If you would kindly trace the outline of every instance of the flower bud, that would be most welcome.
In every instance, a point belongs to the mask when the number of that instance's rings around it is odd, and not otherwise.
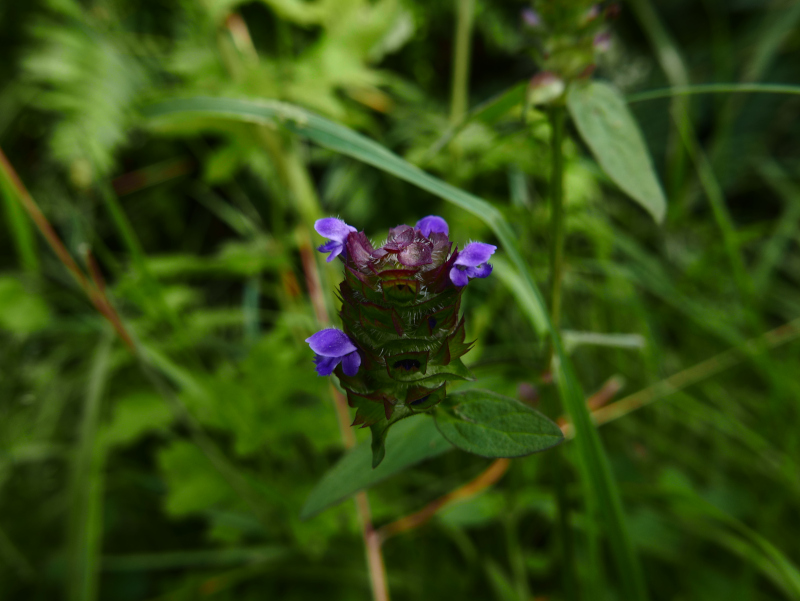
[[[535,75],[530,81],[528,88],[528,103],[535,105],[546,104],[551,102],[559,97],[564,93],[565,87],[564,81],[554,73],[548,71],[544,71]]]

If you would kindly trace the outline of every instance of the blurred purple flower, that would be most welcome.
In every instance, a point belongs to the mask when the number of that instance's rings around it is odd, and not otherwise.
[[[479,242],[474,242],[467,245],[458,255],[450,272],[450,279],[454,285],[461,287],[467,285],[470,278],[484,278],[489,276],[492,271],[492,266],[487,262],[496,249],[496,246]]]
[[[355,376],[361,364],[361,357],[352,341],[343,331],[333,328],[329,328],[320,331],[305,340],[315,354],[314,361],[318,375],[327,376],[331,374],[337,365],[341,362],[344,373],[348,376]]]
[[[326,262],[330,262],[335,258],[341,254],[346,257],[345,245],[348,235],[352,232],[357,232],[356,228],[352,227],[340,220],[335,218],[324,218],[316,221],[314,227],[317,232],[322,236],[329,239],[329,242],[318,247],[318,251],[325,253],[330,253]]]
[[[598,33],[595,37],[594,36],[593,45],[596,50],[600,52],[604,52],[608,51],[611,47],[611,36],[610,32],[606,31]]]
[[[533,28],[537,27],[541,25],[541,19],[537,12],[530,8],[527,8],[522,11],[521,15],[524,23],[529,27]]]

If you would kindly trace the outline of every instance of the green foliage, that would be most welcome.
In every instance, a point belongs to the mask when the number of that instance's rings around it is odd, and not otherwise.
[[[460,449],[486,457],[519,457],[546,450],[563,441],[563,434],[558,426],[540,413],[516,400],[486,390],[470,390],[448,396],[447,401],[436,409],[435,416],[436,427],[449,442]]]
[[[62,0],[51,3],[52,14],[39,19],[31,29],[35,47],[24,59],[24,78],[35,91],[35,106],[57,115],[57,124],[50,137],[50,147],[55,158],[69,169],[73,183],[86,188],[98,177],[104,177],[114,168],[116,151],[130,136],[133,106],[145,83],[145,72],[123,40],[114,31],[114,25],[101,13],[89,16],[80,4],[72,0]]]
[[[372,524],[382,538],[389,586],[392,599],[656,599],[800,599],[799,543],[791,527],[798,502],[798,403],[798,153],[796,29],[800,9],[790,4],[627,2],[618,21],[587,21],[588,1],[534,2],[547,28],[527,27],[519,13],[531,3],[475,3],[464,121],[449,116],[456,4],[414,0],[112,1],[34,0],[0,7],[0,147],[65,246],[122,318],[137,352],[116,341],[107,346],[108,324],[37,232],[3,158],[0,274],[0,599],[255,599],[369,599],[370,585],[359,518],[349,496],[368,490]],[[568,441],[546,453],[513,460],[503,477],[473,497],[499,464],[453,448],[429,416],[405,416],[386,431],[386,459],[373,471],[369,431],[347,428],[357,413],[338,404],[329,379],[316,377],[305,337],[336,322],[339,272],[314,253],[313,219],[333,214],[376,235],[429,214],[443,215],[457,239],[498,244],[493,276],[462,294],[466,341],[477,341],[457,370],[477,382],[451,380],[446,391],[455,400],[486,388],[511,399],[499,404],[534,408],[563,426]],[[565,250],[561,331],[551,333],[548,304],[539,292],[549,284],[551,131],[545,111],[525,105],[529,81],[539,68],[554,69],[572,81],[563,149]],[[598,53],[593,36],[609,32],[611,49]],[[406,531],[408,515],[431,520]],[[345,451],[347,432],[355,432],[357,445]]]
[[[313,517],[325,509],[348,498],[357,492],[373,486],[395,474],[422,461],[439,455],[452,449],[451,445],[444,439],[435,426],[432,419],[424,416],[409,418],[401,421],[388,432],[386,444],[390,451],[383,462],[373,469],[371,444],[363,443],[352,449],[323,477],[311,493],[301,511],[301,518],[306,519]]]
[[[52,318],[49,306],[41,296],[28,291],[20,279],[10,276],[1,276],[0,281],[0,329],[19,335],[31,334],[46,328]]]
[[[666,200],[654,171],[647,147],[636,123],[620,93],[611,86],[600,82],[592,82],[585,85],[578,85],[569,92],[567,106],[581,135],[591,150],[595,158],[606,173],[623,191],[650,213],[657,222],[662,222],[666,212]]]

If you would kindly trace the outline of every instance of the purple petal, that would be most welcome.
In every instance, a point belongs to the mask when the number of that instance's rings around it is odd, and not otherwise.
[[[429,241],[427,244],[421,242],[414,242],[402,250],[397,256],[398,262],[406,266],[415,267],[432,263],[432,247]]]
[[[356,348],[345,333],[340,330],[333,328],[329,328],[320,331],[305,340],[310,346],[315,353],[324,357],[342,357],[356,350]]]
[[[466,267],[465,272],[469,278],[484,278],[488,277],[491,273],[493,268],[491,264],[486,263],[478,267]]]
[[[320,219],[315,222],[314,228],[320,235],[331,240],[335,240],[342,245],[350,232],[357,232],[356,228],[352,227],[340,220],[332,217]]]
[[[398,252],[404,249],[416,239],[415,230],[409,226],[405,225],[401,225],[389,230],[387,241],[383,248],[390,252]]]
[[[329,376],[341,360],[341,357],[324,357],[316,354],[314,361],[318,375],[323,376]]]
[[[366,265],[372,258],[374,250],[371,244],[364,233],[362,232],[348,235],[346,243],[347,255],[357,266],[362,267]]]
[[[361,359],[360,355],[356,350],[343,358],[342,363],[342,369],[346,375],[352,377],[356,375],[361,364]]]
[[[331,240],[325,244],[321,245],[317,250],[322,253],[326,253],[327,252],[331,253],[327,258],[327,262],[333,261],[344,249],[343,244],[335,240]]]
[[[454,264],[469,267],[476,267],[481,264],[487,262],[496,249],[496,246],[479,242],[474,242],[467,245],[459,254]]]
[[[461,287],[466,286],[469,280],[468,275],[458,267],[454,266],[450,272],[450,278],[454,285]]]
[[[449,232],[449,227],[446,221],[441,217],[434,215],[430,215],[418,221],[415,227],[420,230],[424,237],[430,237],[431,233],[434,232],[442,233],[448,236]]]

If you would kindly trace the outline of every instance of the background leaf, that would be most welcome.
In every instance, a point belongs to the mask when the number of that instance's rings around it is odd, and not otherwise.
[[[454,448],[440,435],[432,419],[425,416],[406,419],[394,425],[389,431],[386,442],[387,452],[386,457],[377,468],[372,469],[372,451],[369,441],[365,441],[346,453],[333,468],[329,470],[310,494],[301,512],[301,519],[308,519],[329,507],[338,503],[359,491],[371,487],[397,473],[422,461],[439,455]]]
[[[545,416],[517,400],[484,390],[469,390],[450,395],[435,411],[434,418],[438,430],[453,445],[465,451],[491,458],[524,456],[550,448],[563,441],[563,435],[560,428]]]
[[[628,195],[650,213],[657,222],[662,222],[666,211],[666,200],[653,168],[648,149],[637,124],[629,110],[623,96],[611,85],[596,80],[573,87],[569,93],[567,102],[570,113],[582,137],[591,150],[596,160],[613,181]]]

